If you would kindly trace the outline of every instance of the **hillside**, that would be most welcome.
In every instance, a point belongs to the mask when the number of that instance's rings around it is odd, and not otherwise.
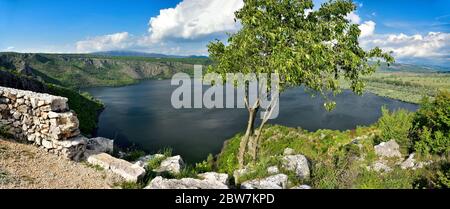
[[[95,55],[59,54],[30,54],[8,53],[0,53],[0,64],[3,68],[16,71],[22,74],[30,75],[48,83],[74,88],[79,88],[97,86],[115,86],[132,84],[144,79],[161,79],[170,78],[175,72],[192,72],[193,64],[208,64],[208,58],[158,58],[136,57],[105,56]]]
[[[98,113],[103,109],[103,104],[86,93],[78,91],[79,88],[98,86],[115,86],[132,84],[144,79],[163,79],[170,78],[174,73],[181,72],[185,72],[191,74],[194,64],[208,64],[210,60],[203,58],[157,58],[135,57],[126,57],[91,55],[67,54],[31,54],[9,53],[0,53],[0,85],[3,86],[52,94],[69,98],[69,105],[77,114],[80,121],[80,128],[83,133],[89,135],[95,130]]]

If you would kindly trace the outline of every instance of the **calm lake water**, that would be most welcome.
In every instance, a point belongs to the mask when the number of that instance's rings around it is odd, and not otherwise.
[[[150,153],[154,152],[166,147],[172,147],[175,154],[180,154],[188,162],[197,162],[203,160],[210,153],[219,153],[225,140],[244,130],[246,126],[247,114],[246,109],[174,109],[171,104],[172,91],[177,87],[170,85],[170,79],[161,81],[145,81],[135,85],[115,88],[109,87],[90,88],[86,90],[106,104],[106,108],[100,116],[99,123],[98,136],[114,139],[119,146],[128,146],[134,144]],[[335,129],[342,130],[353,129],[360,125],[368,125],[377,121],[381,114],[381,109],[383,105],[392,110],[402,108],[414,111],[418,109],[416,105],[382,97],[369,93],[359,96],[347,91],[340,95],[335,99],[337,106],[333,112],[327,112],[323,107],[323,100],[317,97],[313,98],[300,87],[283,92],[280,101],[280,113],[278,118],[269,122],[273,124],[279,124],[292,127],[300,127],[312,131],[319,129]]]

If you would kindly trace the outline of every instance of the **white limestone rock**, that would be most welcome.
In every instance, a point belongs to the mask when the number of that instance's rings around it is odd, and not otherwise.
[[[282,159],[282,165],[284,169],[295,172],[296,176],[300,179],[309,179],[310,175],[310,171],[309,164],[307,158],[303,155],[287,155],[289,156],[284,156]]]
[[[247,181],[242,183],[240,188],[243,189],[285,189],[287,188],[288,180],[288,176],[284,174],[278,174],[273,176],[272,176],[262,179],[258,179]]]
[[[399,146],[397,142],[395,140],[391,140],[387,142],[383,142],[378,145],[374,146],[375,152],[377,156],[381,157],[392,158],[394,157],[401,158],[402,156],[399,150]]]
[[[108,154],[104,153],[96,154],[92,154],[87,156],[87,162],[94,165],[97,165],[105,169],[117,174],[122,177],[127,181],[132,182],[137,182],[144,176],[146,172],[143,168],[121,159],[115,158]]]
[[[176,155],[178,156],[169,157],[162,161],[159,167],[153,171],[160,173],[167,172],[171,173],[176,174],[180,173],[183,167],[184,167],[184,163],[181,157],[182,156]]]
[[[160,176],[158,176],[151,181],[148,186],[143,189],[229,189],[229,187],[221,182],[217,181],[213,181],[209,179],[203,179],[203,180],[191,178],[175,179],[166,179]]]

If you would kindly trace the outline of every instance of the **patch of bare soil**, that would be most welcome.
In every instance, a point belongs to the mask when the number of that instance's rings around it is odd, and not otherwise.
[[[10,188],[15,189],[102,189],[113,188],[123,181],[119,176],[84,163],[79,163],[70,161],[49,153],[32,145],[22,144],[16,142],[0,139],[0,189],[6,189]]]

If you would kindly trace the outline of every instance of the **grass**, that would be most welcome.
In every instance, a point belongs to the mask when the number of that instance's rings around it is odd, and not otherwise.
[[[387,173],[378,173],[367,169],[368,166],[374,163],[377,158],[374,152],[373,146],[377,144],[377,140],[383,133],[375,123],[374,125],[365,127],[359,127],[354,130],[343,131],[325,130],[319,130],[315,132],[310,132],[297,128],[292,128],[276,125],[269,126],[263,131],[261,147],[258,162],[248,164],[250,172],[239,178],[238,184],[248,180],[262,178],[269,176],[267,168],[271,166],[278,166],[281,172],[287,174],[291,186],[306,184],[319,189],[356,188],[372,189],[381,188],[417,188],[420,181],[426,175],[432,175],[429,173],[436,173],[436,169],[425,168],[414,170],[401,170],[395,161],[388,161],[388,165],[392,167],[394,171]],[[294,149],[295,153],[299,153],[305,155],[311,163],[311,175],[310,179],[302,180],[297,179],[293,172],[282,169],[280,160],[283,154],[284,149],[288,147]],[[222,152],[218,155],[217,164],[217,171],[227,173],[231,176],[238,166],[236,155],[242,134],[238,134],[227,142]],[[444,179],[440,181],[444,185],[446,172],[441,172],[440,176],[434,175],[428,179]]]
[[[106,170],[99,165],[95,165],[85,162],[82,163],[86,166],[86,167],[91,168],[97,171],[103,171]]]

